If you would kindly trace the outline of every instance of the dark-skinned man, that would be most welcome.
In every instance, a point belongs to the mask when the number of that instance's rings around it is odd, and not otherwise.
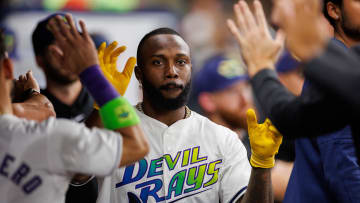
[[[107,202],[158,202],[162,201],[201,202],[273,202],[270,171],[274,164],[274,156],[281,142],[281,137],[268,119],[264,124],[257,124],[255,113],[251,109],[248,113],[248,120],[250,139],[253,153],[250,161],[252,169],[248,161],[246,151],[236,134],[230,130],[214,123],[192,111],[185,106],[191,83],[191,61],[189,47],[176,31],[167,28],[161,28],[148,33],[141,41],[138,48],[136,76],[142,86],[143,92],[143,102],[137,105],[137,112],[142,122],[142,128],[150,141],[150,154],[135,164],[122,168],[100,182],[100,189],[98,203]]]
[[[262,14],[262,8],[259,2],[255,1],[254,5],[256,9],[253,15],[245,2],[240,1],[235,7],[237,18],[237,27],[233,21],[228,22],[229,28],[233,33],[242,49],[242,55],[248,65],[252,85],[258,99],[268,116],[273,119],[274,123],[285,136],[296,138],[296,157],[293,170],[285,197],[284,202],[357,202],[360,186],[359,166],[356,162],[355,149],[351,137],[350,122],[342,115],[350,109],[346,106],[338,107],[342,103],[340,99],[322,88],[321,84],[309,82],[304,88],[301,96],[297,97],[288,92],[281,84],[273,70],[282,43],[281,36],[274,41],[267,32],[267,23]],[[288,49],[301,59],[307,61],[304,55],[306,46],[311,53],[314,47],[309,46],[317,36],[326,36],[326,26],[323,22],[318,1],[307,2],[303,0],[284,1],[279,0],[274,3],[278,17],[277,24],[287,32]],[[295,37],[308,32],[310,40],[303,38],[295,44]],[[329,132],[333,134],[315,138]],[[323,42],[328,38],[322,37],[319,42]],[[308,31],[315,27],[318,32]],[[345,127],[346,128],[335,133],[334,132]],[[254,44],[258,45],[251,48]],[[340,49],[344,48],[337,45]],[[305,70],[307,65],[305,62]]]

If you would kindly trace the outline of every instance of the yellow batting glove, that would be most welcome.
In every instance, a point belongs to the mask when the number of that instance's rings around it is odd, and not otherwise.
[[[247,117],[248,131],[250,142],[252,154],[251,156],[250,163],[253,167],[264,168],[270,168],[274,167],[275,161],[275,154],[277,154],[282,140],[282,136],[272,124],[270,120],[267,118],[263,124],[258,124],[255,112],[252,108],[247,111]]]
[[[118,56],[127,49],[123,46],[116,48],[119,44],[115,41],[110,44],[110,45],[106,47],[106,42],[102,43],[98,50],[98,55],[100,67],[104,75],[107,79],[123,97],[128,86],[134,69],[136,64],[136,57],[131,57],[128,59],[123,71],[120,73],[116,67]],[[94,108],[99,109],[99,108],[95,102]]]

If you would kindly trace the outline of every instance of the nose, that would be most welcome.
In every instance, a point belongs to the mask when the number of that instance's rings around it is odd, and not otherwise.
[[[169,64],[169,65],[166,71],[166,78],[177,78],[179,77],[177,68],[176,67],[174,64]]]

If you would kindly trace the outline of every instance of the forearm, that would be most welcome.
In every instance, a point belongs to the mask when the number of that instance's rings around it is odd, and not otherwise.
[[[239,203],[258,203],[256,202],[263,203],[273,203],[274,201],[272,188],[271,179],[271,169],[255,168],[253,168],[251,174],[247,190],[243,198],[242,199],[237,201]]]
[[[43,95],[38,93],[34,93],[27,99],[24,102],[20,103],[12,103],[14,114],[19,117],[24,118],[31,120],[35,120],[40,122],[47,119],[52,116],[56,116],[52,103]]]
[[[326,133],[336,129],[340,129],[344,125],[334,116],[336,113],[343,114],[340,112],[333,112],[339,109],[333,109],[336,102],[335,98],[329,99],[314,87],[309,88],[310,90],[301,96],[297,97],[290,93],[280,82],[277,77],[275,72],[270,70],[263,70],[258,73],[252,78],[251,83],[253,87],[255,95],[260,103],[266,114],[277,128],[284,136],[293,138],[317,136],[320,134]]]

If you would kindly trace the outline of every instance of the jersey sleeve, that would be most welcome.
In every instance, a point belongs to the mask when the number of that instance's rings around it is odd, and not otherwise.
[[[221,202],[225,203],[229,203],[236,202],[246,191],[249,180],[250,179],[251,169],[247,156],[247,152],[244,146],[236,134],[231,132],[225,134],[226,140],[224,148],[224,161],[225,159],[222,175],[220,181],[220,198]]]
[[[48,138],[47,146],[48,160],[49,166],[52,171],[56,173],[72,173],[93,174],[99,176],[105,176],[110,174],[119,166],[122,153],[122,137],[117,133],[103,129],[94,128],[90,129],[83,124],[81,124],[65,120],[54,120],[54,122],[48,126],[48,133],[51,134]]]

